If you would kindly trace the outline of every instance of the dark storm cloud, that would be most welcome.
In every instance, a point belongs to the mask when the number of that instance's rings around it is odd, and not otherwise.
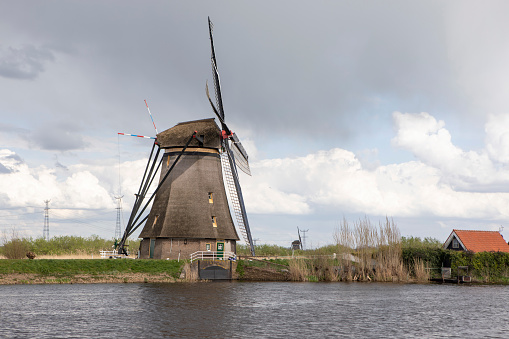
[[[35,79],[40,73],[44,71],[46,63],[54,60],[53,54],[47,48],[39,48],[29,45],[18,47],[4,47],[0,46],[0,76],[8,78],[25,79]]]
[[[38,6],[37,11],[27,11],[27,4],[9,3],[11,15],[0,15],[0,19],[17,34],[32,38],[34,46],[50,46],[56,55],[61,53],[71,58],[73,77],[59,77],[52,82],[55,88],[43,89],[45,104],[55,120],[78,119],[87,128],[139,134],[154,133],[142,101],[147,98],[160,131],[182,121],[213,116],[204,93],[205,81],[211,79],[207,16],[213,20],[217,60],[222,82],[226,121],[241,128],[256,131],[261,143],[274,141],[299,143],[323,139],[327,145],[350,139],[368,137],[379,129],[381,120],[390,126],[390,115],[395,110],[413,112],[423,111],[460,113],[469,103],[454,77],[457,67],[456,60],[451,60],[447,43],[447,16],[452,10],[441,1],[377,1],[355,2],[350,1],[299,3],[294,1],[266,2],[187,2],[89,1],[85,2],[47,1]],[[60,138],[40,135],[38,141],[54,150],[60,144]],[[82,143],[69,137],[74,147],[81,147]],[[59,87],[68,89],[71,95],[63,96]]]

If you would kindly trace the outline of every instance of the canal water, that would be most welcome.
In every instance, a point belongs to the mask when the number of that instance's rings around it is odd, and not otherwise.
[[[315,338],[330,337],[355,338],[509,338],[509,286],[424,285],[380,283],[297,283],[275,282],[216,282],[211,283],[136,284],[22,285],[0,286],[0,338],[159,338],[164,337],[187,338]]]

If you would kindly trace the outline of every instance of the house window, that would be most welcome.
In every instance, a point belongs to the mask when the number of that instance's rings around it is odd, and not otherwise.
[[[213,227],[217,227],[217,221],[215,216],[212,216],[212,223]]]
[[[206,250],[209,251],[211,250],[211,245],[212,244],[208,243],[206,245]]]
[[[208,194],[209,203],[212,204],[213,202],[213,194],[214,193],[210,192]]]
[[[459,248],[459,243],[457,239],[455,237],[452,241],[452,248],[456,248],[455,249]]]

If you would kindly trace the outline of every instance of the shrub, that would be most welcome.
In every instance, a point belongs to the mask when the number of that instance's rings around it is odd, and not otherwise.
[[[29,249],[26,239],[20,238],[16,230],[14,228],[11,235],[9,240],[6,232],[3,233],[2,241],[3,245],[0,253],[8,259],[20,259],[25,258],[26,254]]]

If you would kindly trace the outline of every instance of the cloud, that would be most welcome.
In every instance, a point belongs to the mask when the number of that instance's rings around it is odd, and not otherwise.
[[[473,191],[484,190],[492,185],[509,179],[508,174],[498,168],[497,164],[492,161],[494,154],[502,147],[506,147],[501,137],[501,128],[495,128],[493,119],[486,124],[486,131],[488,132],[486,149],[475,151],[465,151],[453,144],[451,134],[445,127],[444,121],[438,120],[426,112],[416,114],[393,112],[393,118],[396,130],[396,135],[392,140],[393,145],[407,150],[413,153],[415,157],[424,163],[441,171],[441,181],[460,190]]]
[[[485,137],[486,150],[492,161],[505,164],[509,164],[509,114],[490,114],[488,116],[488,120],[485,126],[486,139]]]
[[[253,177],[248,180],[245,188],[246,204],[253,213],[308,214],[318,210],[335,211],[339,214],[362,213],[369,215],[404,217],[419,217],[430,216],[451,218],[504,219],[509,217],[509,194],[494,188],[500,185],[507,186],[509,179],[505,169],[497,167],[489,158],[486,151],[465,151],[453,144],[451,136],[443,121],[438,121],[428,113],[404,114],[396,112],[393,116],[396,134],[392,144],[412,152],[416,157],[416,161],[366,167],[354,153],[339,148],[313,153],[302,157],[261,160],[252,164]],[[489,121],[486,126],[489,131],[494,121]],[[486,139],[492,140],[493,136]]]
[[[18,155],[11,151],[6,149],[0,149],[0,173],[12,173],[17,171],[19,166],[23,164],[23,161]]]
[[[58,123],[54,125],[50,125],[46,124],[38,126],[36,129],[23,136],[30,146],[37,149],[64,151],[86,149],[87,144],[84,140],[79,127],[74,125],[70,122],[65,123]]]
[[[32,80],[45,70],[45,64],[55,59],[54,55],[48,48],[42,47],[36,47],[32,45],[26,45],[19,47],[0,47],[0,76],[7,78],[22,79]]]
[[[11,170],[6,167],[2,164],[0,164],[0,174],[11,173]]]
[[[23,207],[29,205],[39,206],[45,199],[51,199],[52,203],[60,207],[81,208],[99,209],[100,208],[112,208],[114,204],[110,193],[104,188],[102,183],[88,170],[73,171],[63,178],[59,178],[52,169],[41,166],[34,168],[29,168],[28,164],[18,161],[15,153],[3,148],[0,152],[0,165],[9,170],[9,173],[0,174],[0,192],[2,192],[7,196],[6,200],[7,206],[3,207]]]

